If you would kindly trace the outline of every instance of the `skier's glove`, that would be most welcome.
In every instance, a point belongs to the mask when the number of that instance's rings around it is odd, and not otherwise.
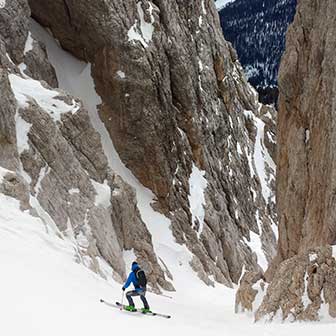
[[[125,291],[125,289],[126,288],[122,287],[122,291]]]

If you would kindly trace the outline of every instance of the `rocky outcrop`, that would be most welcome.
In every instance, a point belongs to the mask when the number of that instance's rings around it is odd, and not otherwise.
[[[151,236],[146,226],[141,219],[137,205],[135,191],[120,178],[121,177],[116,176],[113,182],[114,187],[111,200],[111,214],[119,243],[123,250],[133,250],[134,253],[141,262],[141,267],[146,270],[146,273],[149,274],[152,281],[153,290],[157,290],[159,286],[167,290],[174,290],[174,286],[164,278],[163,271],[167,275],[170,280],[174,280],[170,273],[158,266],[157,254],[153,253],[153,248]]]
[[[247,311],[249,312],[253,312],[253,307],[258,304],[257,295],[263,297],[265,289],[265,280],[263,274],[260,272],[246,272],[242,277],[239,283],[239,287],[236,293],[235,304],[235,313],[243,312]]]
[[[23,64],[25,64],[24,69],[24,73],[34,79],[38,80],[42,80],[48,83],[52,87],[59,87],[58,82],[55,71],[53,67],[49,61],[46,53],[45,46],[37,41],[32,37],[30,32],[27,39],[27,43],[30,43],[30,49],[25,52]]]
[[[17,24],[0,30],[0,84],[1,88],[0,105],[0,193],[20,199],[22,210],[27,210],[44,221],[48,232],[54,231],[61,238],[71,240],[78,260],[96,272],[104,275],[104,270],[101,266],[102,258],[112,267],[116,279],[125,278],[125,266],[122,251],[134,248],[134,253],[144,264],[151,284],[159,290],[158,284],[165,289],[173,289],[172,285],[166,281],[153,249],[151,236],[139,214],[133,190],[118,177],[109,167],[102,146],[100,137],[91,124],[88,113],[79,100],[58,89],[54,89],[47,84],[58,85],[54,70],[46,57],[44,47],[34,40],[28,30],[29,9],[26,3],[13,1],[0,10],[0,14],[9,23],[13,21]],[[137,244],[131,241],[125,234],[133,227],[137,228]],[[124,236],[117,234],[121,230],[125,232]]]
[[[271,284],[269,286],[266,294],[261,305],[255,315],[256,321],[263,319],[271,321],[276,317],[284,320],[297,321],[299,320],[316,321],[323,317],[328,313],[331,317],[336,318],[336,288],[335,284],[336,270],[336,260],[333,255],[331,246],[312,249],[305,253],[298,255],[283,262],[278,269]]]
[[[264,266],[275,255],[275,234],[274,193],[272,189],[275,168],[268,151],[275,138],[274,124],[266,123],[267,115],[274,119],[274,109],[260,106],[255,92],[247,83],[235,52],[223,38],[216,9],[212,1],[130,1],[53,1],[29,0],[33,17],[51,30],[62,46],[78,58],[92,63],[96,89],[102,100],[100,115],[122,160],[143,185],[151,189],[157,197],[156,209],[164,213],[172,221],[172,231],[177,242],[186,245],[193,254],[192,265],[205,282],[212,283],[209,276],[229,286],[240,278],[243,265],[250,270],[259,271],[258,262]],[[198,196],[193,197],[194,181],[202,181],[203,187],[195,191]],[[253,252],[258,250],[258,256]]]
[[[334,1],[317,1],[303,0],[298,3],[296,18],[287,35],[287,48],[282,60],[280,72],[280,98],[277,133],[278,138],[277,149],[277,202],[279,225],[279,234],[278,253],[266,275],[270,283],[262,302],[255,315],[256,320],[272,320],[278,318],[291,321],[304,320],[315,321],[330,317],[335,318],[336,297],[335,278],[336,270],[335,249],[327,244],[335,244],[335,211],[334,192],[335,186],[334,169],[335,133],[334,129],[335,113],[336,82],[335,78],[336,60],[334,52],[336,45],[335,31],[336,5]]]
[[[0,161],[4,163],[3,167],[14,171],[18,166],[18,157],[16,149],[16,141],[15,130],[16,126],[15,121],[15,115],[16,111],[15,106],[15,99],[10,87],[6,69],[11,69],[15,66],[6,55],[6,50],[4,42],[1,38],[0,41],[0,83],[1,97],[0,120],[0,142],[1,146],[0,157]]]
[[[13,61],[18,64],[22,62],[24,54],[23,53],[28,34],[30,10],[29,6],[26,0],[14,0],[5,2],[3,7],[0,11],[0,29],[1,39],[4,44],[6,48],[6,51]]]
[[[278,257],[275,264],[287,259],[311,247],[327,244],[332,244],[336,243],[335,208],[335,138],[336,134],[333,126],[336,116],[335,112],[336,82],[336,59],[334,53],[336,45],[335,31],[336,3],[332,1],[303,0],[299,2],[295,19],[287,34],[287,48],[282,60],[279,79],[280,87],[280,95],[277,134],[278,138],[277,202],[279,222],[279,236]]]

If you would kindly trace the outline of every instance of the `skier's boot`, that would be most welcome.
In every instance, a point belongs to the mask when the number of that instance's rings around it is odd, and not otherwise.
[[[143,314],[150,313],[152,313],[152,311],[148,308],[142,308],[141,311]]]
[[[130,312],[136,312],[137,311],[135,307],[131,305],[127,306],[126,305],[125,310],[126,310]]]

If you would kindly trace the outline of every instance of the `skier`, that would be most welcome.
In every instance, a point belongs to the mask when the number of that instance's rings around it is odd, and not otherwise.
[[[150,308],[147,301],[145,296],[146,292],[147,279],[145,273],[139,266],[137,262],[133,262],[131,268],[132,272],[130,273],[126,282],[122,288],[123,291],[130,286],[132,282],[136,290],[127,291],[126,295],[129,305],[125,309],[132,312],[136,310],[132,296],[140,296],[141,299],[145,307],[141,311],[144,313],[151,313]]]

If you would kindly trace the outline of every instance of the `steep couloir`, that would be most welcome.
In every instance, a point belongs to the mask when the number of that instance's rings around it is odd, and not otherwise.
[[[274,127],[275,113],[272,108],[260,105],[255,91],[248,85],[234,50],[223,38],[216,9],[213,1],[204,0],[194,1],[146,1],[60,1],[29,0],[33,17],[43,25],[50,28],[63,47],[77,57],[92,64],[96,89],[102,100],[100,115],[122,160],[138,179],[156,195],[157,201],[154,207],[166,215],[172,222],[172,231],[178,243],[185,244],[194,255],[192,265],[204,281],[212,283],[210,276],[227,285],[238,281],[243,267],[256,270],[258,261],[265,268],[268,261],[274,256],[276,219],[274,208],[274,172],[275,132]],[[193,192],[193,180],[202,181],[200,188]]]

